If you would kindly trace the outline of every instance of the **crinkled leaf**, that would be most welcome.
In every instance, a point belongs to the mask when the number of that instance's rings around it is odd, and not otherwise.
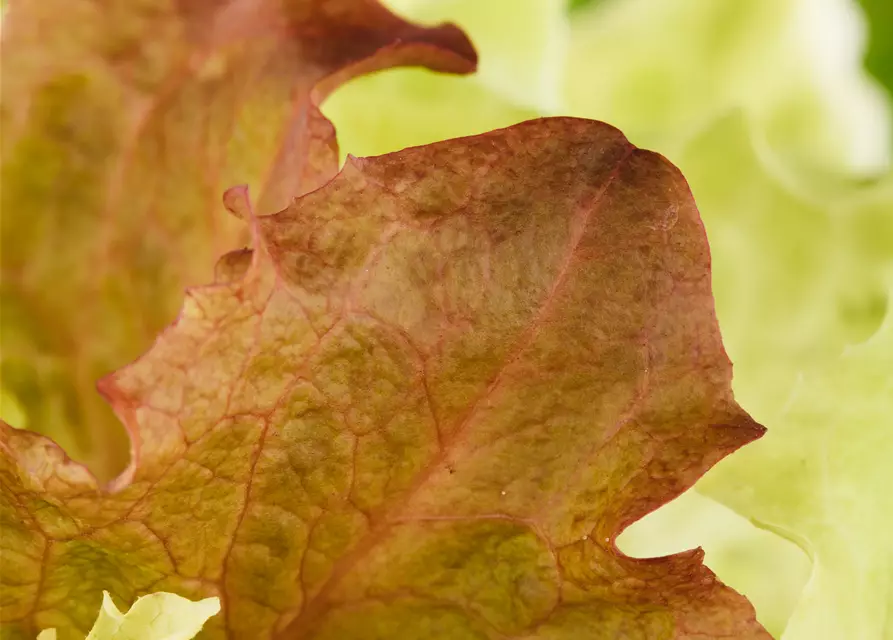
[[[731,355],[742,357],[735,376],[735,392],[761,422],[769,425],[771,435],[755,452],[742,452],[739,459],[712,471],[697,488],[771,530],[782,533],[801,545],[814,560],[813,574],[783,636],[787,640],[829,640],[840,637],[887,638],[892,630],[884,625],[893,604],[890,587],[893,577],[885,516],[891,509],[883,503],[887,461],[893,452],[889,446],[893,367],[889,330],[892,297],[883,288],[893,272],[893,178],[851,192],[845,201],[806,206],[788,192],[784,206],[773,206],[763,190],[761,199],[767,215],[777,212],[777,223],[764,225],[789,249],[763,253],[762,268],[734,274],[741,291],[752,285],[751,316],[729,296],[717,295],[717,305]],[[724,166],[747,167],[740,159],[716,152],[710,171],[717,176]],[[837,354],[875,331],[887,312],[887,325],[875,337],[839,359]],[[771,317],[774,333],[788,343],[767,344],[761,313]],[[783,226],[781,214],[812,211],[798,226]],[[826,247],[824,262],[804,251],[809,245]],[[689,162],[688,169],[696,195],[702,174]],[[798,262],[802,271],[785,287],[786,275],[794,273]],[[743,237],[727,237],[729,247],[742,245]],[[721,241],[713,243],[719,256],[726,245]],[[727,274],[732,274],[734,257],[730,254]],[[721,260],[717,260],[717,282],[722,272]],[[776,183],[775,193],[785,191]]]
[[[723,332],[736,365],[735,388],[745,407],[758,409],[767,421],[786,403],[801,371],[832,361],[847,344],[863,340],[877,328],[889,303],[880,274],[893,256],[893,179],[869,188],[851,183],[852,173],[873,172],[888,161],[889,107],[862,72],[859,23],[848,1],[779,2],[609,0],[581,8],[572,15],[573,41],[566,81],[569,113],[608,118],[636,140],[673,155],[689,178],[703,213],[714,256],[714,289]],[[487,127],[502,114],[497,100],[462,90],[468,79],[442,79],[420,72],[402,82],[390,79],[400,72],[388,72],[347,87],[334,96],[340,109],[331,112],[347,150],[371,154]],[[723,579],[752,597],[763,622],[781,631],[799,591],[797,579],[786,584],[771,571],[752,581],[718,553],[708,553],[706,561]],[[701,527],[699,542],[708,548],[752,555],[754,549],[722,547],[724,535]],[[377,96],[392,97],[398,107],[357,112],[349,106]],[[774,567],[794,565],[802,576],[802,555],[785,544]],[[662,549],[673,532],[651,529]],[[429,87],[449,81],[456,90],[435,92]],[[472,94],[477,110],[454,97]],[[809,171],[819,170],[821,181],[801,179]],[[496,52],[482,49],[482,66]],[[684,514],[693,530],[696,510]],[[449,16],[464,26],[462,14]]]
[[[893,179],[862,187],[850,186],[845,197],[834,200],[818,199],[775,174],[753,143],[754,135],[741,115],[722,119],[691,142],[678,157],[700,207],[712,248],[714,292],[725,343],[735,365],[734,390],[743,405],[772,430],[802,373],[834,362],[846,345],[866,339],[879,327],[888,304],[883,275],[893,267]],[[756,607],[759,619],[773,632],[782,632],[801,592],[793,577],[800,574],[801,558],[780,548],[772,560],[759,547],[721,546],[733,531],[719,532],[698,524],[698,511],[681,504],[674,508],[691,532],[682,549],[697,539],[707,550],[706,562],[722,579],[749,597]],[[638,545],[637,553],[666,548],[675,535],[665,513],[648,527],[653,542]],[[731,476],[712,470],[702,485],[713,497],[734,507],[716,487],[736,491],[746,474]],[[752,459],[746,470],[753,477],[773,476],[771,465],[761,466]],[[759,571],[760,563],[746,556],[759,551],[770,564],[753,580],[747,573]],[[743,556],[738,563],[726,561],[731,552]],[[860,499],[870,504],[872,496],[866,492]],[[838,395],[841,403],[860,402]],[[777,592],[783,585],[791,588],[786,594]]]
[[[22,405],[32,427],[49,430],[76,458],[86,460],[106,478],[126,464],[126,439],[108,409],[95,400],[94,380],[139,354],[174,316],[184,286],[208,281],[215,257],[247,240],[241,224],[220,214],[219,193],[234,184],[250,183],[264,212],[280,210],[295,195],[316,187],[333,175],[338,162],[333,130],[315,106],[332,87],[358,73],[401,64],[423,64],[445,71],[468,71],[474,66],[474,53],[465,37],[453,27],[421,29],[396,18],[372,0],[163,0],[116,0],[104,3],[54,0],[13,4],[3,21],[2,128],[2,338],[4,390]]]
[[[8,637],[22,637],[46,626],[85,630],[104,588],[126,603],[146,591],[165,590],[189,597],[220,596],[224,611],[207,624],[208,637],[330,639],[491,638],[767,638],[747,601],[717,581],[696,552],[640,561],[618,553],[613,541],[624,527],[683,491],[717,460],[763,432],[731,398],[731,371],[713,314],[707,241],[685,180],[663,157],[633,148],[618,131],[599,122],[558,118],[367,160],[351,159],[335,180],[272,217],[251,218],[260,241],[242,280],[191,290],[178,320],[140,360],[103,381],[101,388],[135,436],[137,453],[129,480],[108,494],[46,438],[2,425],[3,617]],[[245,215],[248,207],[240,191],[229,192],[230,207]]]
[[[108,592],[103,592],[102,606],[96,621],[86,640],[189,640],[197,635],[206,621],[220,611],[219,598],[209,598],[195,602],[170,593],[155,593],[139,598],[125,614],[119,611]],[[44,630],[38,636],[38,640],[56,640],[57,635],[55,630]]]
[[[469,32],[481,51],[481,74],[466,78],[445,78],[422,72],[394,71],[362,79],[337,91],[324,111],[337,123],[342,150],[361,155],[384,153],[457,135],[469,135],[538,115],[562,114],[595,118],[618,125],[634,142],[675,157],[690,139],[728,112],[742,109],[752,124],[757,141],[777,155],[779,163],[797,172],[819,175],[812,187],[834,185],[851,174],[872,175],[889,164],[890,106],[862,69],[861,55],[863,40],[859,18],[848,0],[783,1],[615,0],[578,9],[562,21],[561,2],[489,0],[483,12],[479,2],[461,0],[391,0],[392,5],[414,19],[450,19]],[[564,86],[557,100],[540,80],[536,75]],[[510,72],[509,67],[519,59],[528,60],[528,74]],[[513,27],[486,19],[490,14],[511,16]],[[356,105],[376,105],[376,109],[359,109]]]
[[[806,372],[786,407],[773,415],[765,411],[765,418],[772,426],[768,438],[712,473],[701,487],[766,527],[793,538],[809,552],[815,561],[812,577],[784,635],[785,640],[829,640],[847,637],[873,639],[889,638],[893,632],[893,551],[890,541],[893,507],[891,497],[893,446],[893,313],[889,313],[886,322],[872,339],[850,350],[839,360]]]

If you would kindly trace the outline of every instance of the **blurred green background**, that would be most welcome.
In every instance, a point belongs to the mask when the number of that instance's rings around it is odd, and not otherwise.
[[[748,595],[772,635],[789,640],[893,639],[893,505],[885,492],[893,477],[893,346],[888,339],[893,275],[893,193],[891,99],[893,88],[893,2],[886,0],[655,0],[388,0],[393,11],[426,24],[454,21],[468,33],[481,55],[479,73],[465,78],[412,69],[392,70],[354,80],[329,97],[322,110],[336,125],[342,155],[374,155],[457,136],[470,135],[544,115],[570,115],[604,120],[622,129],[635,144],[663,153],[684,171],[701,210],[712,249],[717,310],[729,354],[735,365],[735,393],[742,406],[770,429],[769,436],[717,466],[695,489],[627,530],[619,544],[630,555],[653,556],[703,545],[708,565],[728,584]],[[2,413],[10,424],[43,430],[107,477],[124,466],[122,429],[90,434],[86,425],[114,419],[80,398],[95,376],[72,382],[54,341],[34,320],[39,313],[4,299]],[[41,138],[21,157],[4,145],[4,281],[11,279],[6,261],[30,259],[9,249],[23,237],[21,229],[5,222],[18,201],[66,176],[78,197],[94,198],[79,187],[94,141],[84,140],[76,154],[65,155]],[[66,100],[81,100],[79,87],[63,87],[45,98],[50,127],[68,127]],[[145,327],[122,327],[133,354],[104,353],[98,371],[121,365],[147,348]],[[20,169],[38,162],[56,172],[23,181]],[[170,307],[153,308],[159,322],[173,319]],[[64,259],[50,270],[54,278],[65,272]]]

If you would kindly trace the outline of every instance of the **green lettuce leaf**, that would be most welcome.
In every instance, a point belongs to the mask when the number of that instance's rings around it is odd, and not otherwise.
[[[491,130],[510,126],[541,115],[538,111],[512,104],[487,87],[468,78],[432,74],[419,70],[401,69],[355,79],[334,93],[323,105],[322,112],[336,124],[341,155],[371,156],[436,142],[449,138],[486,133]]]
[[[626,526],[684,491],[716,461],[763,433],[730,395],[731,372],[714,315],[706,237],[688,187],[678,171],[660,156],[634,148],[617,130],[600,123],[562,117],[366,160],[351,159],[334,180],[272,216],[254,217],[242,188],[227,192],[228,207],[257,231],[255,250],[232,259],[242,277],[189,291],[179,318],[141,359],[101,382],[101,389],[134,436],[136,455],[128,473],[107,491],[42,435],[0,425],[0,499],[4,638],[28,637],[51,625],[71,637],[89,627],[103,589],[125,603],[146,592],[163,590],[191,598],[219,596],[223,613],[206,623],[205,637],[381,640],[514,637],[558,640],[586,638],[768,638],[746,600],[717,581],[697,551],[645,561],[626,557],[613,542]]]
[[[858,187],[853,186],[837,199],[819,199],[774,174],[757,145],[750,124],[739,114],[724,118],[692,141],[678,158],[699,204],[711,244],[717,311],[727,350],[735,366],[734,387],[737,399],[771,431],[786,427],[779,419],[804,374],[833,366],[843,350],[875,333],[890,305],[886,283],[893,264],[893,179]],[[649,550],[679,550],[699,543],[707,549],[706,563],[726,582],[749,597],[756,606],[759,619],[779,638],[801,592],[802,562],[798,554],[778,548],[764,565],[747,557],[767,545],[751,534],[750,543],[742,539],[747,529],[717,513],[729,530],[712,528],[693,497],[673,509],[688,528],[688,537],[681,537],[671,514],[638,525],[636,555],[647,554]],[[737,510],[740,504],[726,498],[743,490],[744,478],[776,478],[778,458],[748,458],[732,475],[713,469],[696,488]],[[848,396],[842,387],[836,398],[842,404],[859,406],[862,398]],[[751,519],[758,498],[774,499],[767,486],[765,494],[753,496],[754,504],[739,513]],[[870,485],[851,499],[870,506],[873,500]],[[804,539],[808,531],[792,525],[789,531]],[[823,568],[839,581],[848,579],[827,566]],[[743,564],[728,559],[731,553],[744,556]],[[761,565],[766,570],[754,577],[749,569]],[[786,491],[775,485],[771,488],[781,497]],[[778,593],[785,584],[791,591]]]
[[[438,24],[446,21],[459,24],[474,44],[480,57],[480,64],[476,73],[469,78],[472,82],[486,86],[510,103],[545,113],[554,112],[561,107],[563,70],[569,34],[565,8],[560,0],[515,0],[509,4],[505,2],[479,2],[475,0],[386,0],[385,4],[397,13],[422,24]]]
[[[621,128],[635,143],[661,151],[672,158],[691,137],[731,110],[743,110],[777,154],[806,172],[823,174],[873,174],[890,164],[889,103],[861,68],[862,40],[854,5],[832,0],[764,0],[703,2],[699,0],[613,0],[575,13],[565,82],[566,110],[572,114],[604,120]]]
[[[103,592],[103,598],[99,615],[86,640],[189,640],[198,634],[205,622],[220,611],[219,598],[209,598],[196,602],[168,593],[156,593],[138,598],[126,614],[119,611],[108,592]],[[53,629],[41,631],[36,640],[57,640],[57,632]]]
[[[432,23],[444,20],[461,24],[479,50],[480,70],[471,76],[453,77],[416,70],[394,70],[357,79],[338,89],[325,103],[322,111],[337,125],[339,144],[344,155],[371,156],[456,137],[480,134],[554,112],[560,108],[565,49],[568,45],[567,23],[561,2],[550,0],[517,0],[510,5],[497,1],[481,3],[475,0],[389,0],[388,7],[414,21]]]
[[[890,178],[869,186],[852,183],[853,175],[877,173],[889,161],[889,110],[859,69],[859,41],[845,3],[761,3],[645,3],[606,3],[574,23],[575,37],[568,76],[569,97],[580,113],[619,122],[634,140],[657,146],[676,160],[689,181],[703,215],[714,258],[714,288],[720,325],[735,368],[734,389],[741,403],[771,430],[785,428],[777,421],[801,376],[829,368],[846,346],[864,339],[876,330],[890,304],[884,278],[893,260],[893,202]],[[798,578],[787,582],[788,592],[779,594],[780,576],[803,575],[796,554],[780,552],[774,569],[751,581],[740,566],[723,559],[738,543],[704,526],[694,533],[697,512],[690,503],[679,508],[691,531],[675,550],[697,542],[708,548],[706,562],[725,581],[752,599],[762,622],[780,637],[800,591]],[[778,478],[777,458],[740,454],[748,459],[729,463],[738,473],[711,472],[703,486],[709,495],[738,510],[740,503],[726,498],[744,492],[751,478]],[[866,627],[864,636],[844,626],[829,625],[826,636],[815,633],[827,616],[820,606],[799,606],[789,637],[886,637],[878,628]],[[640,531],[652,542],[640,545],[637,554],[674,549],[666,519]],[[753,518],[763,497],[771,504],[787,494],[778,481],[739,512]],[[817,568],[829,583],[852,584],[849,572],[826,564]],[[877,482],[850,493],[852,502],[870,508]],[[872,618],[876,613],[851,600],[848,616]],[[861,398],[839,390],[835,401],[847,406],[859,406]],[[808,528],[791,521],[788,536],[808,540]],[[803,483],[797,497],[809,491],[810,479],[798,478]],[[610,78],[607,82],[583,82],[583,77]],[[724,29],[738,35],[717,37]]]
[[[127,438],[94,390],[95,380],[140,354],[175,314],[185,286],[208,281],[214,258],[248,241],[242,225],[220,214],[219,193],[234,184],[250,183],[262,212],[278,211],[296,195],[321,185],[338,168],[334,131],[315,106],[330,90],[353,75],[399,64],[424,64],[443,71],[468,72],[474,67],[475,55],[466,38],[455,27],[419,28],[393,16],[372,0],[251,0],[240,3],[206,0],[196,2],[119,0],[100,6],[88,0],[49,0],[13,4],[3,19],[2,130],[2,287],[0,291],[3,395],[21,406],[31,427],[53,436],[76,459],[86,461],[104,479],[120,471],[127,462]]]
[[[875,468],[865,449],[891,429],[889,418],[867,413],[858,420],[875,421],[873,429],[855,427],[852,419],[871,406],[865,402],[873,393],[884,395],[883,384],[856,369],[858,358],[839,361],[839,354],[874,333],[891,307],[887,286],[893,269],[893,179],[851,189],[834,200],[818,200],[773,175],[754,146],[746,143],[752,138],[742,117],[732,117],[718,123],[692,143],[679,159],[701,207],[713,251],[717,310],[729,354],[735,363],[735,395],[771,433],[764,441],[708,474],[696,487],[747,517],[798,542],[814,561],[813,574],[787,625],[772,625],[778,637],[797,640],[854,637],[879,640],[886,637],[879,622],[890,601],[886,587],[873,596],[836,599],[835,589],[858,595],[874,588],[870,581],[891,582],[893,574],[880,538],[872,544],[871,538],[876,526],[854,514],[878,508],[878,491],[886,484],[881,473],[858,471]],[[854,546],[867,551],[878,562],[845,557]],[[878,357],[889,359],[891,351],[880,342],[871,343]],[[833,474],[822,472],[829,455],[840,461]],[[721,576],[736,585],[735,573],[710,564]],[[852,512],[839,510],[834,497],[839,492]],[[821,404],[812,401],[808,393],[828,396]],[[833,382],[805,382],[823,379],[839,369]],[[886,369],[886,385],[893,379],[893,369]],[[757,604],[761,599],[754,591],[746,591]],[[766,591],[775,579],[769,571]]]
[[[669,555],[687,549],[703,547],[705,564],[726,584],[748,598],[756,610],[758,619],[774,638],[780,638],[808,580],[813,565],[807,555],[788,539],[754,525],[751,521],[724,505],[694,490],[690,490],[668,504],[634,524],[617,539],[618,547],[630,556],[645,558]]]
[[[568,11],[572,12],[578,10],[596,5],[596,4],[606,1],[604,0],[567,0],[566,4],[567,4]]]
[[[735,365],[735,389],[741,400],[752,410],[778,409],[786,402],[800,372],[837,357],[846,345],[863,340],[876,330],[885,313],[886,285],[871,273],[879,274],[885,261],[893,255],[883,248],[883,233],[873,237],[876,247],[869,252],[858,225],[878,231],[877,222],[884,216],[870,195],[881,187],[868,187],[837,199],[819,199],[780,178],[764,160],[748,122],[738,113],[720,120],[696,138],[677,156],[701,209],[712,250],[717,310],[729,354]],[[853,198],[867,198],[863,213],[849,213]]]
[[[829,640],[847,637],[871,639],[889,638],[893,632],[893,553],[889,532],[893,522],[893,503],[889,489],[893,479],[893,438],[893,311],[871,340],[850,349],[839,359],[805,373],[785,406],[774,414],[763,414],[772,428],[764,441],[744,451],[701,482],[700,487],[767,528],[789,537],[810,553],[814,563],[811,579],[783,636],[784,640]]]
[[[697,0],[614,0],[583,7],[564,17],[561,2],[491,0],[484,10],[473,0],[390,0],[390,6],[415,20],[448,19],[468,31],[481,53],[481,73],[469,78],[444,78],[421,72],[388,72],[354,82],[336,92],[324,109],[337,125],[343,151],[361,155],[384,153],[457,135],[470,135],[537,115],[563,114],[598,119],[617,125],[636,143],[675,158],[693,136],[730,111],[743,111],[759,137],[788,169],[821,178],[819,185],[851,175],[873,175],[889,164],[890,104],[861,68],[862,36],[859,16],[847,2],[775,0],[701,2]],[[511,65],[525,61],[526,74]],[[557,98],[551,88],[556,82],[560,85]],[[502,15],[501,23],[489,18]]]

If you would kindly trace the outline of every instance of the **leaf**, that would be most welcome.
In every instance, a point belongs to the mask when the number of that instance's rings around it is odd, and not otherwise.
[[[806,372],[784,410],[765,418],[772,426],[766,440],[739,455],[706,478],[702,488],[765,527],[794,539],[814,558],[813,575],[784,635],[785,640],[827,640],[848,637],[882,640],[893,632],[893,553],[889,535],[893,503],[890,498],[893,414],[893,313],[888,313],[884,326],[868,341],[847,351],[839,360]],[[745,480],[747,489],[737,484]]]
[[[883,407],[893,370],[881,368],[891,352],[880,337],[851,351],[873,356],[840,358],[840,353],[875,333],[892,306],[887,283],[893,271],[893,183],[890,177],[870,185],[852,186],[840,198],[820,200],[795,189],[770,171],[753,148],[747,149],[747,129],[740,118],[725,119],[692,143],[680,159],[702,211],[715,256],[714,271],[717,310],[728,350],[735,363],[734,393],[757,419],[769,427],[769,437],[708,473],[696,486],[702,492],[800,545],[813,558],[813,574],[782,637],[788,640],[858,637],[868,640],[887,638],[879,622],[890,591],[883,583],[892,577],[885,533],[875,540],[878,524],[862,517],[861,511],[883,510],[879,492],[885,484],[879,461],[891,453],[876,441],[889,436],[890,417],[871,403],[875,396]],[[880,584],[871,586],[872,572],[880,572]],[[858,561],[852,550],[865,550]]]
[[[349,161],[336,179],[272,217],[249,217],[259,240],[243,279],[190,290],[180,316],[145,356],[99,385],[138,443],[132,474],[107,492],[48,439],[1,425],[4,637],[25,637],[46,626],[84,631],[104,589],[126,603],[149,591],[165,590],[191,598],[219,596],[224,612],[207,623],[206,637],[334,639],[494,638],[767,638],[746,601],[717,581],[696,552],[640,561],[618,553],[613,541],[626,526],[683,491],[720,458],[763,434],[730,393],[731,369],[721,343],[712,306],[707,243],[693,201],[682,176],[662,157],[633,148],[617,130],[598,122],[552,119],[376,158]],[[244,191],[230,191],[230,208],[249,214]]]
[[[508,126],[543,115],[538,112],[512,104],[480,83],[471,82],[471,78],[439,75],[415,69],[399,69],[356,79],[338,90],[326,102],[322,111],[337,126],[339,146],[343,157],[349,154],[363,156],[378,155],[461,136],[481,134],[494,129]],[[359,110],[356,105],[365,105]]]
[[[756,526],[748,519],[694,490],[690,490],[628,528],[618,539],[617,544],[625,554],[642,558],[666,555],[700,546],[704,549],[706,565],[726,584],[748,598],[756,610],[758,620],[775,639],[780,637],[795,608],[810,574],[812,563],[803,550],[784,537]]]
[[[771,416],[785,404],[800,372],[836,358],[846,345],[862,341],[876,330],[885,314],[886,292],[884,282],[876,275],[893,262],[893,242],[885,249],[880,221],[890,213],[881,199],[881,187],[850,188],[837,197],[820,198],[788,180],[765,161],[754,141],[752,128],[741,114],[733,114],[714,123],[677,155],[680,167],[688,179],[700,208],[713,252],[713,276],[717,310],[726,346],[735,365],[735,394],[750,411],[767,411]],[[865,202],[854,209],[857,199]]]
[[[567,7],[568,11],[575,11],[594,6],[604,1],[605,0],[567,0]]]
[[[561,106],[561,85],[565,54],[568,44],[568,27],[565,8],[561,0],[493,0],[483,3],[472,0],[385,0],[388,7],[416,22],[432,25],[447,21],[459,25],[475,44],[480,58],[479,70],[468,80],[488,87],[509,103],[544,113],[555,113]]]
[[[738,114],[716,122],[679,154],[679,162],[697,199],[711,243],[716,304],[726,348],[735,364],[734,389],[737,398],[771,433],[787,428],[782,416],[802,375],[834,367],[846,345],[861,342],[876,331],[890,305],[884,275],[893,272],[893,180],[888,179],[869,185],[852,185],[834,198],[817,197],[815,191],[790,182],[762,157],[747,122]],[[809,474],[800,478],[793,465],[802,458],[812,460],[819,452],[804,452],[796,439],[812,440],[802,432],[772,454],[771,437],[760,443],[764,456],[741,453],[742,462],[730,462],[710,471],[695,488],[749,518],[785,498],[790,481],[809,483]],[[778,568],[762,573],[763,591],[747,588],[732,566],[722,564],[710,551],[716,540],[706,533],[699,539],[708,551],[706,562],[723,580],[747,595],[757,608],[758,617],[779,638],[788,621],[773,613],[786,598],[775,591],[791,573]],[[797,609],[797,616],[815,616],[810,625],[823,626],[824,615],[819,608]],[[862,398],[848,396],[840,388],[833,397],[841,405],[860,406]],[[786,534],[802,544],[810,528],[791,526]],[[836,636],[807,635],[803,638],[874,637],[847,630]],[[824,566],[830,580],[847,585],[848,576]],[[764,491],[750,495],[740,483],[758,480]],[[871,488],[867,486],[862,500],[872,501]],[[820,487],[811,488],[809,494],[821,494]],[[664,540],[668,531],[655,530]],[[773,607],[762,605],[771,597]],[[791,591],[799,600],[801,591]]]
[[[695,192],[713,249],[714,284],[721,327],[735,367],[735,391],[744,406],[768,421],[785,405],[801,371],[834,360],[846,344],[861,341],[875,331],[889,305],[879,267],[893,255],[893,202],[889,196],[893,179],[874,186],[853,184],[853,175],[872,174],[889,160],[889,109],[861,70],[859,25],[848,2],[702,2],[622,0],[574,11],[571,54],[566,81],[569,113],[611,119],[636,141],[657,147],[679,163]],[[415,71],[388,71],[339,89],[326,109],[338,127],[343,150],[371,154],[485,129],[515,116],[467,78],[443,78]],[[722,533],[696,527],[694,511],[679,516],[689,527],[689,536],[707,549],[706,563],[725,582],[749,596],[769,631],[782,630],[800,592],[798,579],[781,580],[779,566],[797,566],[796,577],[801,577],[803,554],[785,543],[775,558],[760,557],[764,565],[748,560],[764,549],[743,545],[735,550],[747,558],[739,565],[772,567],[751,580],[713,549],[727,550]],[[395,106],[356,112],[352,105],[371,102],[393,100]],[[655,544],[664,547],[670,531],[654,528]],[[482,67],[493,52],[481,47]],[[468,29],[457,12],[448,17]],[[505,11],[523,10],[503,1]],[[478,43],[485,31],[472,33]]]
[[[86,640],[188,640],[195,637],[207,620],[218,613],[220,609],[219,598],[209,598],[196,603],[171,593],[156,593],[139,598],[125,615],[118,610],[108,592],[103,592],[102,606],[96,621]],[[56,640],[55,630],[45,630],[40,633],[37,640]]]
[[[621,128],[635,143],[657,149],[673,158],[689,139],[732,110],[742,110],[774,152],[803,171],[820,175],[873,175],[890,165],[890,105],[862,68],[860,23],[848,1],[765,0],[703,2],[699,0],[614,0],[574,12],[564,94],[568,113],[608,121]]]
[[[74,457],[88,462],[104,479],[121,470],[127,460],[125,437],[108,409],[97,401],[93,381],[141,353],[175,314],[183,287],[207,281],[215,257],[247,241],[242,224],[220,215],[219,193],[233,185],[248,182],[259,196],[259,210],[270,213],[286,206],[292,197],[326,182],[338,167],[333,127],[320,115],[316,105],[334,87],[354,75],[394,65],[423,64],[442,71],[469,72],[476,57],[466,38],[455,27],[419,28],[397,19],[372,0],[116,1],[99,4],[87,0],[22,2],[10,7],[3,21],[2,183],[2,372],[4,391],[22,406],[31,425],[49,431]]]
[[[560,85],[567,42],[567,23],[562,3],[551,0],[523,0],[478,2],[474,0],[389,0],[389,6],[414,21],[430,24],[446,19],[457,24],[471,37],[480,54],[480,69],[476,74],[460,77],[432,73],[421,69],[397,69],[364,77],[339,88],[326,102],[322,111],[336,124],[341,152],[360,156],[377,155],[455,137],[478,134],[556,112],[561,107]]]

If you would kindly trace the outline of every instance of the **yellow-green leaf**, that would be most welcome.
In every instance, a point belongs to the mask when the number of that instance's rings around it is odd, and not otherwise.
[[[126,614],[119,611],[108,592],[104,591],[101,608],[97,619],[86,640],[189,640],[195,637],[208,619],[217,614],[220,609],[219,599],[215,597],[195,602],[170,593],[155,593],[138,598]],[[41,631],[36,640],[56,640],[57,636],[55,629]]]
[[[783,409],[760,413],[771,428],[765,440],[725,463],[701,483],[701,488],[765,527],[787,536],[802,546],[812,556],[815,569],[785,632],[783,640],[833,640],[846,637],[873,639],[889,638],[893,632],[893,548],[890,543],[893,508],[889,487],[893,484],[893,359],[893,313],[888,312],[887,320],[871,339],[847,351],[840,359],[806,371]]]

